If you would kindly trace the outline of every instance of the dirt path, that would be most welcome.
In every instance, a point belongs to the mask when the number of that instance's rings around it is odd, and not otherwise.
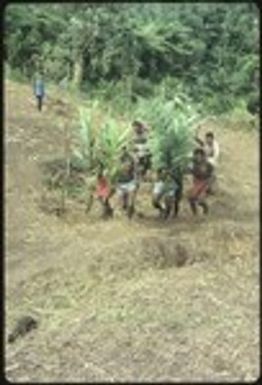
[[[258,291],[259,279],[258,256],[258,185],[259,155],[257,134],[244,131],[231,131],[218,124],[207,124],[217,135],[222,147],[221,163],[219,173],[220,193],[212,199],[209,219],[193,221],[185,200],[179,220],[160,225],[155,219],[148,200],[140,198],[139,204],[145,215],[144,219],[136,219],[131,223],[120,215],[112,221],[101,223],[95,210],[86,218],[81,206],[72,205],[65,219],[44,213],[40,207],[43,190],[39,166],[42,162],[62,153],[62,133],[51,105],[47,105],[42,114],[36,110],[28,86],[7,82],[6,89],[5,164],[6,232],[6,320],[8,333],[19,315],[31,313],[39,319],[39,328],[11,345],[6,344],[6,375],[10,381],[197,381],[219,381],[254,380],[258,375],[259,353],[258,338]],[[180,269],[173,264],[173,252],[179,244],[187,250],[188,262]],[[170,245],[170,254],[160,258],[159,251],[163,244]]]

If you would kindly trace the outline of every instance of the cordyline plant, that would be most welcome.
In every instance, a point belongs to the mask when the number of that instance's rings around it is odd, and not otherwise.
[[[120,157],[123,147],[129,147],[131,135],[130,134],[130,128],[128,125],[124,127],[114,118],[110,116],[107,116],[101,127],[97,136],[97,152],[99,159],[103,166],[110,182],[114,183],[117,172],[119,168],[119,161]]]
[[[115,118],[112,115],[110,111],[104,112],[99,122],[95,118],[95,111],[98,105],[94,104],[89,108],[80,108],[80,118],[79,133],[80,145],[79,149],[75,150],[75,155],[82,161],[83,161],[93,175],[97,173],[98,168],[102,165],[106,174],[108,177],[110,182],[113,183],[119,164],[119,159],[123,146],[129,147],[130,143],[130,127],[126,126]]]
[[[79,121],[78,130],[79,144],[79,148],[75,148],[74,154],[83,164],[87,169],[92,171],[96,166],[97,159],[96,158],[96,153],[95,149],[96,141],[96,128],[94,122],[94,111],[96,107],[95,103],[88,108],[79,108]]]
[[[150,128],[148,145],[152,155],[152,163],[154,169],[165,167],[170,168],[185,167],[193,148],[194,140],[194,131],[198,123],[200,118],[187,99],[183,94],[171,100],[165,100],[162,95],[151,100],[143,101],[141,100],[136,114],[142,118],[149,124]]]

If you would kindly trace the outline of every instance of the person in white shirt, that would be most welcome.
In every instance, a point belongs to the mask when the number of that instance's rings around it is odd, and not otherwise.
[[[210,131],[206,133],[205,137],[205,141],[203,141],[197,137],[195,138],[197,142],[201,145],[205,152],[207,161],[213,166],[213,176],[210,180],[210,182],[208,192],[211,194],[215,193],[214,192],[214,185],[216,181],[216,170],[220,154],[220,148],[218,143],[215,137],[213,132]]]
[[[218,142],[215,140],[213,132],[209,132],[207,133],[206,133],[204,146],[203,146],[208,160],[210,164],[211,163],[214,168],[215,166],[216,168],[220,153],[220,150]]]

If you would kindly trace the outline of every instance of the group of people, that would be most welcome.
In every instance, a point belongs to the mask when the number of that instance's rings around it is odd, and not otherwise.
[[[184,194],[183,183],[185,174],[191,174],[193,177],[192,187],[187,196],[190,207],[193,214],[197,215],[199,206],[206,215],[209,210],[207,199],[208,195],[214,193],[214,186],[216,179],[216,168],[219,155],[219,146],[214,136],[213,132],[207,132],[203,141],[196,135],[195,140],[196,145],[189,163],[183,170],[181,166],[161,168],[155,171],[152,193],[152,207],[159,211],[160,218],[167,219],[171,216],[175,217],[179,214],[180,203]],[[132,124],[134,132],[133,147],[131,153],[125,146],[122,150],[119,161],[120,166],[115,179],[114,185],[110,185],[109,181],[104,172],[103,165],[98,170],[95,196],[102,205],[102,216],[105,218],[112,217],[114,211],[110,203],[111,197],[117,192],[122,209],[126,212],[128,217],[131,219],[135,211],[135,201],[140,184],[146,179],[147,173],[152,171],[151,156],[147,143],[148,132],[149,128],[141,121],[135,120]],[[35,80],[34,85],[34,92],[37,102],[37,109],[41,112],[45,93],[45,88],[43,78],[41,73]]]
[[[161,168],[152,172],[151,155],[147,145],[147,139],[148,127],[140,121],[133,121],[134,139],[132,152],[125,147],[122,150],[119,161],[120,165],[119,169],[115,178],[114,186],[110,185],[102,166],[98,172],[95,196],[100,201],[103,211],[102,216],[105,218],[113,216],[113,209],[110,203],[110,198],[117,193],[121,208],[126,212],[128,217],[131,219],[135,211],[135,204],[137,193],[141,184],[146,178],[148,173],[154,174],[153,178],[152,199],[152,207],[158,210],[160,218],[167,219],[171,216],[175,217],[179,214],[180,204],[184,194],[184,175],[191,174],[193,178],[192,182],[192,186],[187,196],[191,210],[194,215],[198,215],[198,208],[201,207],[204,214],[208,214],[209,208],[207,201],[208,194],[214,194],[214,187],[216,180],[216,168],[219,155],[219,146],[214,136],[213,132],[207,132],[203,141],[197,135],[195,138],[196,145],[189,163],[185,168],[178,166],[174,168]]]

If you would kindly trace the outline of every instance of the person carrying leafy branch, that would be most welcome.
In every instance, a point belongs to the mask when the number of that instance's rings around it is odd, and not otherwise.
[[[110,204],[109,199],[113,196],[114,192],[114,190],[110,185],[108,178],[105,176],[104,171],[102,166],[100,166],[98,171],[97,178],[96,190],[95,191],[95,196],[101,204],[102,206],[102,218],[105,219],[110,218],[108,217],[113,217],[113,209]]]
[[[210,131],[206,133],[205,137],[205,141],[202,140],[198,137],[195,138],[199,145],[203,148],[205,152],[207,157],[207,161],[212,164],[214,168],[217,164],[219,158],[220,150],[219,145],[215,137],[213,132]]]
[[[213,174],[209,184],[208,193],[212,194],[213,192],[214,194],[214,185],[216,181],[216,170],[219,157],[220,153],[220,150],[219,145],[215,137],[213,132],[210,131],[206,133],[205,137],[205,141],[203,141],[199,138],[197,137],[195,138],[197,142],[204,150],[206,154],[207,161],[213,166]]]
[[[182,199],[183,193],[183,170],[181,166],[177,166],[173,168],[172,172],[172,176],[174,180],[175,191],[174,192],[173,212],[173,216],[174,218],[178,216],[179,211],[180,207],[180,203]]]
[[[193,186],[189,192],[188,200],[193,214],[196,215],[197,213],[197,205],[203,208],[203,214],[208,214],[209,210],[208,203],[207,205],[206,199],[210,181],[210,178],[212,178],[213,172],[213,166],[207,160],[205,151],[201,148],[197,148],[194,152],[193,163],[191,169],[189,170],[193,176]]]
[[[161,168],[159,168],[156,172],[156,178],[153,189],[152,203],[153,207],[159,210],[160,217],[163,217],[165,212],[164,208],[161,203],[162,198],[164,193],[165,183],[165,174],[163,169]]]
[[[124,147],[124,150],[120,157],[120,165],[118,169],[115,177],[116,185],[116,190],[123,210],[127,212],[128,219],[131,219],[134,213],[135,209],[135,202],[137,190],[138,189],[135,171],[135,162],[133,158],[129,152]]]
[[[176,193],[178,186],[172,174],[168,169],[164,168],[159,168],[156,173],[156,179],[153,188],[152,204],[154,208],[158,209],[160,214],[160,218],[166,219],[170,216],[172,209],[174,205]],[[164,207],[162,204],[162,200],[164,200]]]
[[[146,125],[143,123],[137,120],[135,120],[132,124],[132,126],[134,130],[134,152],[137,162],[138,172],[140,177],[144,178],[148,170],[150,169],[151,165],[151,156],[148,148],[147,141],[147,133],[148,129]]]

